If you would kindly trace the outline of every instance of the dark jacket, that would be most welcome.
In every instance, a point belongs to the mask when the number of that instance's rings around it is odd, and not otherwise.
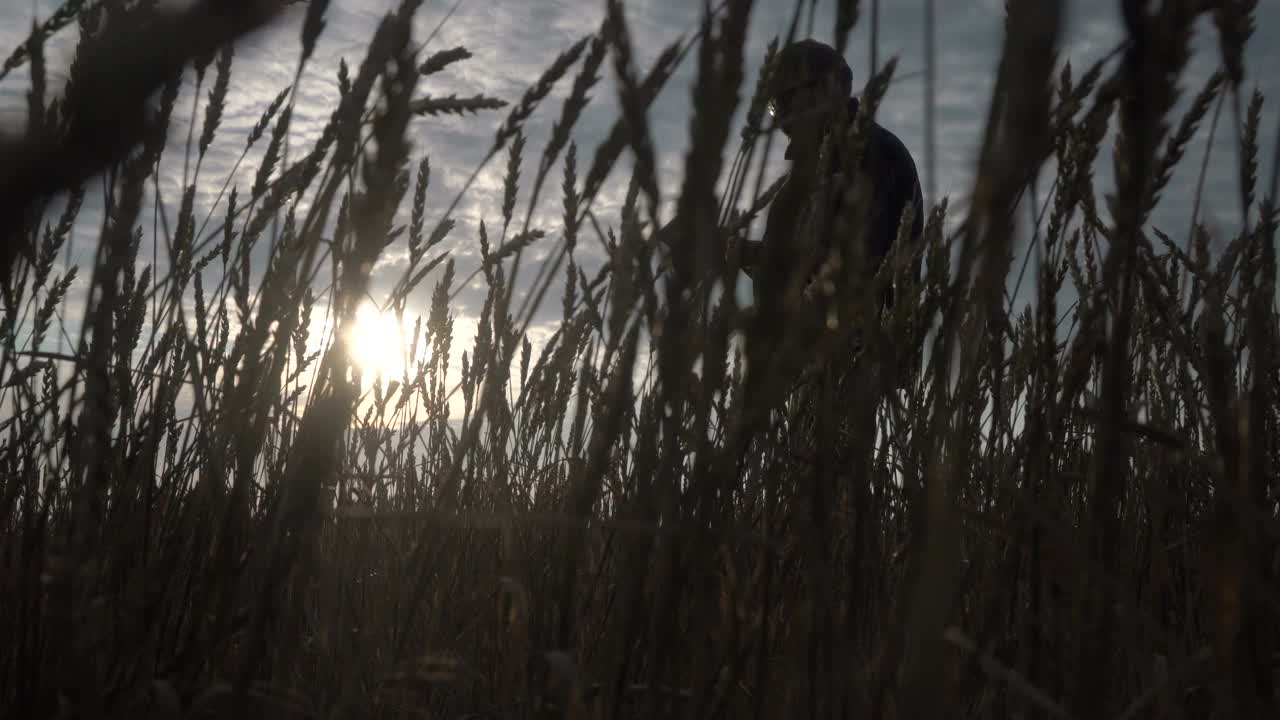
[[[897,237],[899,220],[908,201],[914,202],[909,235],[913,245],[919,242],[924,222],[923,201],[917,170],[910,152],[898,137],[878,123],[873,123],[871,137],[863,154],[861,169],[871,180],[871,216],[866,220],[869,236],[865,238],[870,271],[874,272],[888,254]],[[784,187],[770,206],[764,239],[747,245],[743,253],[743,270],[752,276],[766,254],[765,245],[776,242],[788,243],[807,195],[804,188]],[[840,171],[838,164],[833,164],[830,173],[844,181],[853,179]],[[848,116],[851,122],[858,110],[858,100],[851,97]],[[892,305],[892,287],[882,304]],[[919,278],[919,262],[912,266],[912,273]],[[791,158],[791,147],[787,146],[787,157]],[[785,185],[792,186],[794,181],[790,178]]]

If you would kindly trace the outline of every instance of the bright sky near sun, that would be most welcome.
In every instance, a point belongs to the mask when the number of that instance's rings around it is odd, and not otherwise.
[[[474,57],[420,83],[419,94],[472,96],[479,93],[514,103],[558,53],[600,26],[604,0],[462,1],[422,54],[464,45]],[[937,149],[935,187],[950,200],[952,223],[963,215],[1001,44],[1003,0],[955,1],[937,1]],[[237,49],[228,104],[220,132],[205,161],[196,206],[211,203],[238,159],[247,133],[273,98],[293,80],[304,7],[297,4],[276,24],[245,39]],[[390,0],[348,0],[330,4],[327,27],[298,90],[290,146],[304,149],[315,141],[337,98],[336,71],[340,58],[357,67],[378,19],[396,4]],[[898,56],[898,78],[883,102],[878,120],[903,138],[924,173],[923,0],[881,3],[877,62]],[[432,226],[487,150],[505,110],[473,116],[414,119],[412,163],[430,156],[432,175],[427,217]],[[689,96],[697,55],[693,52],[653,106],[649,119],[659,155],[660,180],[669,197],[679,186],[689,130]],[[646,68],[663,47],[697,28],[701,4],[663,0],[628,0],[625,4],[639,67]],[[504,157],[491,163],[454,214],[458,224],[445,244],[457,259],[460,278],[476,268],[478,223],[500,224]],[[1269,37],[1280,24],[1280,2],[1263,2],[1258,9],[1258,27],[1247,55],[1247,89],[1257,86],[1268,98],[1261,133],[1268,156],[1258,170],[1268,179],[1280,84],[1270,70],[1280,64],[1280,53]],[[1109,52],[1122,36],[1115,1],[1072,1],[1063,50],[1078,72]],[[1234,132],[1220,132],[1214,146],[1201,215],[1226,234],[1239,224]],[[1209,134],[1202,129],[1171,183],[1152,222],[1176,237],[1186,236],[1198,168]],[[366,309],[351,342],[357,360],[386,373],[398,373],[397,324]],[[607,62],[592,102],[575,133],[582,168],[618,114],[612,70]],[[756,3],[747,50],[748,85],[743,88],[744,106],[769,39],[786,33],[794,3],[774,0]],[[0,7],[0,51],[6,55],[22,41],[34,18],[46,18],[62,3],[58,0],[7,3]],[[1195,39],[1198,51],[1186,77],[1184,97],[1195,94],[1219,61],[1213,25],[1203,22]],[[0,82],[0,124],[14,126],[23,121],[28,74],[25,66]],[[455,351],[471,342],[484,291],[481,277],[458,294]],[[858,89],[870,73],[869,3],[865,2],[847,54]],[[571,82],[564,79],[528,125],[530,153],[539,153]],[[63,77],[75,44],[74,27],[51,39],[46,54],[54,88]],[[552,175],[532,223],[554,237],[559,225],[558,175]],[[447,15],[455,0],[426,0],[418,13],[414,39],[425,40]],[[401,276],[405,253],[392,250],[375,267],[372,296],[376,298]],[[82,265],[97,230],[101,210],[90,192],[76,235]],[[622,202],[624,172],[617,172],[597,203],[597,214],[608,223]],[[179,153],[161,181],[170,214],[179,203],[182,166]],[[188,74],[170,143],[184,140],[195,82]],[[544,337],[560,315],[554,295],[534,317],[534,338]],[[818,2],[813,36],[829,42],[833,1]],[[433,278],[412,299],[405,325],[411,329],[414,314],[426,314]],[[588,266],[603,259],[601,247],[590,236],[580,241],[579,261]],[[258,165],[252,155],[232,179],[244,189],[251,184]],[[528,284],[547,251],[536,245],[519,281]],[[1111,184],[1112,169],[1105,153],[1095,171],[1102,191]],[[776,143],[768,174],[775,176],[785,169]],[[526,159],[526,178],[537,163]]]

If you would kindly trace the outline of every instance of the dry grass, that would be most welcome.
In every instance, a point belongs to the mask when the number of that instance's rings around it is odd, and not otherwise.
[[[507,153],[502,222],[480,233],[486,296],[475,341],[452,369],[455,294],[466,281],[442,247],[455,219],[426,216],[431,147],[415,147],[412,116],[494,112],[506,102],[440,87],[434,73],[471,55],[462,47],[418,57],[408,23],[419,3],[407,0],[379,26],[360,65],[341,69],[342,99],[313,147],[287,143],[294,98],[282,92],[244,142],[268,144],[248,193],[201,167],[237,78],[233,38],[270,18],[271,3],[200,3],[187,15],[160,20],[145,2],[68,3],[2,65],[32,71],[28,133],[0,145],[4,242],[0,330],[0,597],[0,715],[18,717],[1036,717],[1265,717],[1280,713],[1277,691],[1277,333],[1274,184],[1259,186],[1261,96],[1242,106],[1241,64],[1254,2],[1218,3],[1222,69],[1175,118],[1197,2],[1123,3],[1129,38],[1121,51],[1080,76],[1056,58],[1061,2],[1014,1],[970,208],[954,238],[943,233],[947,203],[930,208],[923,244],[905,246],[869,281],[849,247],[809,293],[801,265],[768,257],[749,308],[716,289],[735,281],[738,259],[726,251],[781,189],[749,175],[773,138],[761,125],[760,81],[743,73],[750,0],[728,0],[646,70],[632,56],[623,3],[610,1],[601,31],[568,47],[506,115],[484,160]],[[1192,136],[1222,99],[1235,100],[1243,229],[1215,256],[1203,224],[1183,244],[1149,221]],[[403,242],[410,264],[384,306],[404,313],[408,296],[432,298],[414,328],[404,374],[364,386],[342,342],[380,254]],[[660,187],[646,112],[680,62],[697,62],[683,185]],[[622,117],[585,164],[572,131],[603,71],[617,75]],[[154,225],[141,212],[161,158],[176,152],[188,165],[175,228]],[[88,268],[59,264],[85,196],[104,187],[110,208]],[[84,34],[64,99],[46,98],[43,39],[74,21]],[[185,149],[165,143],[182,67],[210,78]],[[1029,303],[1009,301],[1015,212],[1036,214]],[[542,156],[531,161],[523,128],[558,82],[573,82]],[[596,218],[593,202],[624,152],[638,161],[620,217]],[[538,354],[526,334],[534,312],[559,282],[563,320]],[[849,219],[815,211],[798,224],[796,251],[828,262],[814,236]],[[515,290],[523,252],[536,241],[555,245],[525,296]],[[539,192],[560,179],[563,225],[531,227]],[[611,257],[593,279],[574,258],[580,236],[596,231]],[[123,69],[142,67],[104,113],[87,114]],[[1117,191],[1099,208],[1092,185],[1101,160],[1111,160]],[[307,63],[328,4],[313,0],[302,28]],[[859,154],[868,114],[823,151]],[[870,114],[896,68],[890,59],[868,85],[862,111]],[[223,188],[208,217],[198,217],[192,198],[204,186]],[[49,347],[80,314],[84,330],[67,351]],[[839,3],[839,43],[859,17],[858,3]],[[874,300],[888,281],[897,285],[894,309],[877,317]],[[1035,181],[1051,159],[1056,169],[1049,195],[1037,196]],[[68,307],[76,276],[92,286],[82,307]],[[522,173],[533,177],[523,222],[518,209]],[[1112,158],[1100,148],[1112,123],[1121,130]],[[749,128],[733,134],[734,110],[746,101]],[[819,183],[810,196],[819,210],[833,200]],[[674,218],[658,217],[663,197],[676,198]],[[126,65],[97,60],[129,49]]]

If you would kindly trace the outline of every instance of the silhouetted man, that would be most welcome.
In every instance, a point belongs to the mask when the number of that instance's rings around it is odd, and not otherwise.
[[[869,283],[895,245],[907,209],[905,236],[914,251],[923,231],[924,208],[918,176],[911,154],[895,134],[872,121],[858,167],[853,173],[841,166],[846,162],[845,145],[857,116],[860,101],[852,96],[852,71],[835,49],[812,39],[789,44],[779,55],[769,90],[769,111],[789,142],[785,155],[791,165],[786,183],[771,203],[762,241],[746,243],[742,250],[742,267],[756,282],[757,304],[781,303],[779,278],[786,273],[809,285],[804,295],[813,300],[814,289],[833,279],[848,287],[854,279]],[[853,328],[844,350],[830,348],[823,363],[816,357],[802,357],[803,378],[788,402],[793,453],[798,459],[818,463],[828,450],[829,470],[844,478],[862,476],[875,445],[875,416],[880,382],[897,385],[893,377],[906,378],[900,367],[885,367],[860,353],[862,333]],[[804,354],[831,327],[821,305],[815,304],[813,313],[800,312],[797,351]],[[854,505],[866,507],[867,482],[838,483],[857,498]],[[891,283],[879,297],[880,310],[894,303]],[[919,280],[920,266],[918,253],[909,268],[913,280]],[[835,127],[837,119],[849,124]],[[851,322],[847,314],[839,322]]]

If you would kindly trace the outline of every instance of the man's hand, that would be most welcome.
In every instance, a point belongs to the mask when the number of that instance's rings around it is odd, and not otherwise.
[[[735,234],[728,237],[725,250],[726,260],[731,266],[740,267],[743,265],[743,240]]]

